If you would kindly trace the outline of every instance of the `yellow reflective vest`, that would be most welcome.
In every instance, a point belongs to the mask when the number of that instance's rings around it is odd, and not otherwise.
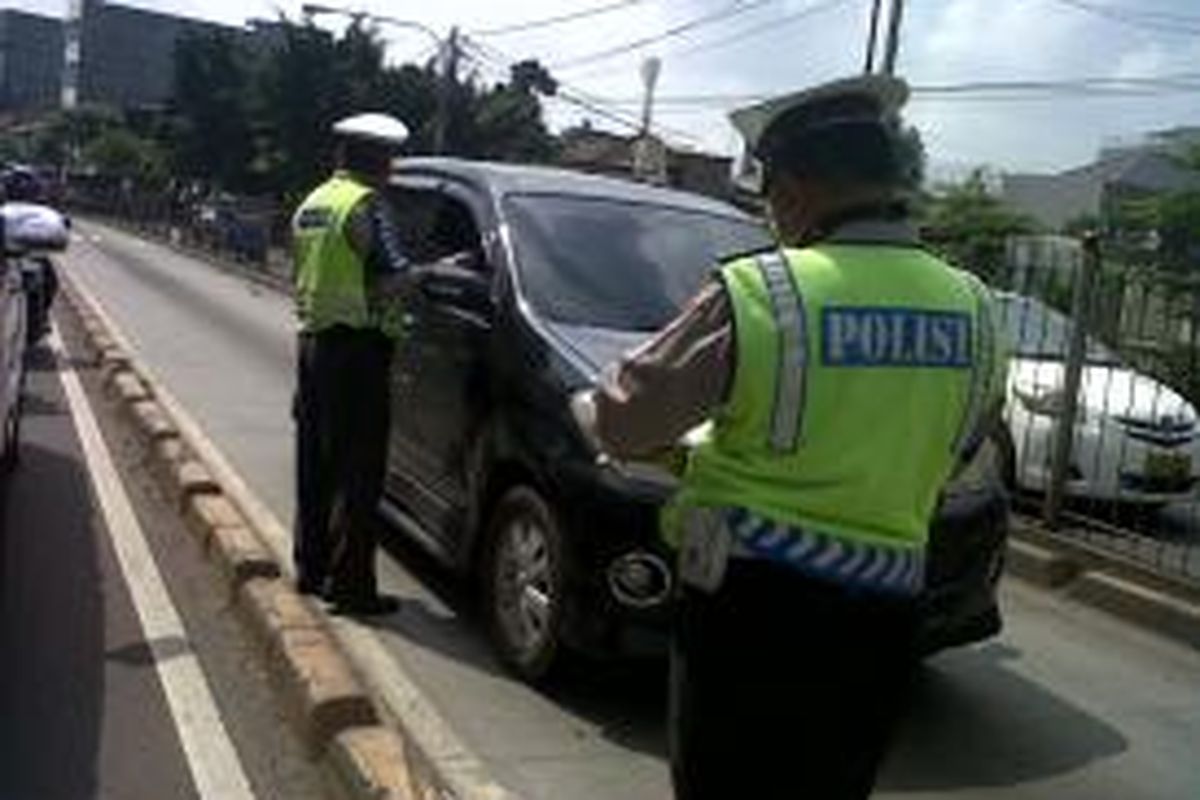
[[[347,173],[339,172],[309,195],[294,215],[292,223],[296,263],[296,300],[301,329],[307,332],[317,332],[336,325],[358,328],[373,327],[368,294],[364,259],[352,247],[347,235],[347,226],[354,209],[372,194],[373,190]]]
[[[720,270],[733,310],[737,360],[728,402],[715,418],[709,437],[691,455],[681,492],[664,517],[665,535],[677,547],[686,510],[700,508],[722,515],[737,554],[786,562],[802,571],[848,583],[901,592],[915,592],[922,580],[924,546],[939,493],[979,426],[982,415],[1003,390],[1006,365],[989,294],[981,282],[914,246],[829,243],[805,249],[779,251],[734,261]]]

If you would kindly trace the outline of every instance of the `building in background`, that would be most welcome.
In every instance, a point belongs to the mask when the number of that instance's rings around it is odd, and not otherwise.
[[[64,41],[62,20],[9,9],[0,10],[0,112],[20,112],[41,110],[58,106],[61,94]]]
[[[85,104],[104,104],[128,109],[162,106],[168,101],[173,87],[175,49],[179,40],[188,35],[201,35],[225,32],[241,35],[243,29],[96,0],[72,0],[65,26],[65,46],[59,50],[63,76],[62,105],[67,108]]]
[[[1200,188],[1200,176],[1180,163],[1179,158],[1187,148],[1200,145],[1200,128],[1176,128],[1149,134],[1140,142],[1102,149],[1094,163],[1055,174],[1008,174],[1001,178],[1001,196],[1013,208],[1028,215],[1049,230],[1061,230],[1070,222],[1086,217],[1099,218],[1118,203],[1152,195]]]
[[[593,128],[585,124],[562,132],[558,162],[560,166],[587,172],[632,179],[637,173],[639,135],[625,136]],[[656,171],[665,176],[665,183],[670,187],[698,193],[721,199],[731,199],[734,194],[732,175],[733,158],[674,148],[667,146],[661,157],[665,164],[656,165]]]

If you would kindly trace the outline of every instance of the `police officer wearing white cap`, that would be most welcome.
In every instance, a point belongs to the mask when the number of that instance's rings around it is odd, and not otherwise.
[[[371,113],[349,117],[335,124],[337,171],[303,201],[293,218],[297,315],[299,320],[298,381],[294,413],[296,420],[297,495],[294,552],[299,588],[303,593],[324,596],[341,613],[376,616],[396,611],[399,602],[378,592],[374,565],[377,547],[376,512],[384,475],[389,421],[389,373],[398,313],[395,302],[409,267],[383,190],[389,181],[392,162],[409,135],[403,122],[386,115]]]
[[[969,457],[1000,405],[1004,380],[986,287],[921,249],[906,212],[911,164],[897,114],[908,93],[902,81],[882,76],[864,76],[831,83],[734,113],[733,121],[762,165],[765,196],[780,246],[728,261],[668,328],[609,371],[600,388],[575,398],[575,413],[605,453],[617,458],[646,457],[709,422],[708,432],[689,454],[680,492],[664,513],[664,538],[679,551],[681,583],[673,641],[669,724],[673,779],[677,798],[858,800],[869,795],[905,690],[912,660],[928,530],[940,490],[956,467]]]

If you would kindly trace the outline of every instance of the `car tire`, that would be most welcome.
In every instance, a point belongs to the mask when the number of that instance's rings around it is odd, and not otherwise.
[[[529,683],[544,683],[561,660],[561,626],[564,590],[562,529],[552,508],[535,489],[520,486],[507,491],[496,505],[488,525],[485,556],[482,566],[484,610],[491,639],[502,661],[516,676]]]

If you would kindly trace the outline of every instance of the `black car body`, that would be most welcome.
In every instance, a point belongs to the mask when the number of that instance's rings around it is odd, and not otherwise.
[[[593,452],[568,409],[572,393],[595,382],[603,368],[671,319],[721,258],[770,244],[761,224],[724,203],[649,186],[555,170],[443,159],[407,159],[394,176],[391,198],[420,276],[403,318],[407,329],[393,369],[393,411],[384,513],[451,567],[480,577],[485,609],[499,651],[510,666],[529,680],[543,676],[563,646],[592,653],[662,653],[673,580],[672,556],[658,538],[658,510],[675,487],[671,474],[654,466],[607,463]],[[961,619],[960,608],[994,616],[994,563],[1003,544],[1003,489],[956,494],[956,512],[943,520],[952,571],[934,570],[945,590],[936,596],[939,620]],[[988,530],[975,529],[975,519],[986,519]]]
[[[20,258],[0,252],[0,485],[5,474],[14,467],[18,458],[21,416],[21,395],[24,384],[27,341],[27,303]]]

